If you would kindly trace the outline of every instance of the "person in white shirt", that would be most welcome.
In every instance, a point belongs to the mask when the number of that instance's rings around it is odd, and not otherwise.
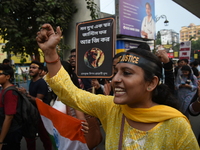
[[[141,37],[144,38],[151,39],[155,39],[155,34],[156,36],[155,31],[155,23],[152,17],[151,10],[152,12],[151,7],[152,6],[148,3],[145,4],[146,10],[146,14],[148,15],[144,17],[141,28]]]

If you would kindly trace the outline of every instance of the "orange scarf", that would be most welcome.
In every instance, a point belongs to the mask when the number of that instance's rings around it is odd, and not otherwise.
[[[149,123],[162,122],[166,120],[178,117],[182,117],[186,119],[188,121],[189,125],[190,123],[186,116],[185,116],[179,111],[174,108],[164,105],[157,105],[150,108],[132,108],[126,105],[121,105],[122,111],[125,116],[130,119],[137,122]]]

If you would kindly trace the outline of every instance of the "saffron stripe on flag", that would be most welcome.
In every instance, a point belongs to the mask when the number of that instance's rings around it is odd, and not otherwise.
[[[36,100],[36,101],[42,120],[47,131],[50,135],[51,139],[53,139],[53,145],[59,150],[72,149],[74,150],[79,149],[86,150],[88,149],[84,135],[84,134],[81,130],[82,126],[81,125],[81,120],[79,120],[63,113],[42,102],[41,100],[37,99]]]

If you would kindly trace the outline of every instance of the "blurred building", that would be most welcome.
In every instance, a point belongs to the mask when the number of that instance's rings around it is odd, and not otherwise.
[[[161,44],[164,45],[171,45],[175,43],[179,43],[179,33],[178,33],[171,29],[162,29],[161,31],[160,29],[161,40]]]
[[[189,41],[191,38],[195,41],[199,39],[200,37],[200,25],[196,25],[193,23],[192,23],[188,26],[183,26],[180,31],[180,42]]]

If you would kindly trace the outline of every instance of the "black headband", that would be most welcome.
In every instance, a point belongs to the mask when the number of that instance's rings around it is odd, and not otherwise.
[[[118,63],[127,63],[139,66],[140,67],[145,70],[152,72],[154,72],[155,74],[156,69],[159,69],[157,65],[154,63],[140,56],[133,54],[128,53],[124,53],[118,57]]]

